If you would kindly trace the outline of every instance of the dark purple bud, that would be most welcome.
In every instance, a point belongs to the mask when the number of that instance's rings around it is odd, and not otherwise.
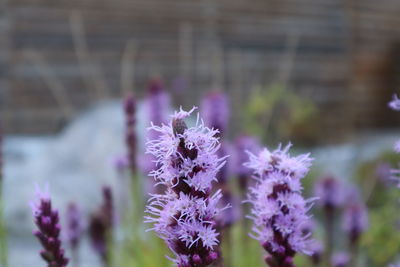
[[[34,220],[37,225],[39,230],[34,231],[33,233],[37,238],[41,244],[44,249],[40,253],[41,257],[47,262],[48,266],[52,266],[63,267],[67,266],[68,260],[64,255],[64,251],[61,247],[61,242],[59,238],[60,232],[61,231],[60,226],[58,223],[58,212],[51,209],[51,201],[49,196],[47,192],[43,193],[39,192],[38,193],[39,202],[31,204],[33,211],[34,216]]]
[[[210,251],[206,258],[205,262],[207,263],[205,264],[210,264],[214,262],[219,258],[219,254],[215,251]]]
[[[192,256],[192,260],[194,265],[197,266],[202,266],[203,262],[201,258],[198,254],[196,254]]]

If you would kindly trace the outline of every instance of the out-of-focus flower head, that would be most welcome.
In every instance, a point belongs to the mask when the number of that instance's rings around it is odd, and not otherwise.
[[[111,188],[105,185],[102,190],[103,196],[103,202],[99,209],[91,215],[89,226],[89,234],[91,241],[92,246],[95,251],[99,254],[104,263],[108,261],[108,247],[107,247],[109,239],[112,238],[112,228],[114,224],[114,217],[113,198]]]
[[[149,82],[148,88],[147,95],[145,99],[145,107],[146,113],[148,117],[148,123],[153,125],[160,126],[167,123],[169,118],[168,115],[170,111],[171,107],[170,95],[166,91],[162,82],[160,79],[154,79]],[[153,170],[157,169],[154,157],[149,154],[145,154],[141,159],[141,168],[144,173],[148,173]],[[154,140],[158,138],[160,134],[159,132],[152,130],[146,131],[146,136],[147,140]]]
[[[196,126],[188,128],[184,121],[195,109],[188,111],[181,110],[173,115],[172,120],[169,124],[160,126],[152,125],[151,129],[159,132],[159,139],[151,140],[147,143],[147,152],[154,155],[158,168],[150,173],[158,183],[167,186],[166,194],[152,194],[146,212],[145,222],[154,224],[152,228],[167,244],[176,257],[172,259],[179,267],[200,266],[206,266],[216,261],[219,257],[219,234],[217,230],[215,218],[224,208],[219,207],[218,202],[222,197],[220,190],[210,196],[212,189],[212,182],[217,180],[217,173],[225,163],[225,158],[219,158],[216,153],[220,147],[217,136],[218,130],[207,128],[198,117]]]
[[[366,231],[368,227],[368,213],[367,209],[362,201],[359,191],[355,188],[351,188],[349,191],[349,196],[347,197],[346,204],[342,219],[342,225],[343,229],[348,235],[349,240],[352,244],[358,241],[362,233]]]
[[[342,206],[345,197],[344,193],[344,188],[339,180],[332,176],[325,176],[318,180],[315,185],[314,192],[315,196],[319,198],[316,203],[321,206],[330,211],[332,211]]]
[[[70,202],[67,208],[66,215],[66,238],[70,246],[73,250],[76,250],[82,237],[83,233],[83,220],[80,209],[78,207],[76,203]]]
[[[331,261],[331,265],[334,267],[349,267],[350,261],[350,257],[348,253],[344,252],[338,252],[334,254],[333,255]]]
[[[304,233],[304,226],[309,222],[310,217],[307,213],[311,207],[313,199],[304,199],[301,194],[302,190],[301,181],[308,172],[312,161],[308,154],[304,154],[294,157],[289,154],[289,150],[290,144],[283,148],[280,145],[277,150],[271,151],[266,148],[257,155],[249,153],[250,159],[245,165],[253,170],[257,184],[249,189],[249,201],[252,205],[251,215],[247,217],[253,220],[253,225],[251,237],[260,241],[265,249],[271,256],[266,258],[267,263],[273,266],[272,262],[277,262],[286,266],[293,266],[292,260],[296,252],[304,253],[309,255],[312,253],[310,243],[310,233]]]
[[[314,240],[311,244],[311,249],[310,247],[311,253],[311,258],[314,265],[317,266],[321,263],[323,256],[324,251],[324,247],[321,241],[317,240]]]
[[[129,160],[127,156],[128,155],[117,155],[111,159],[113,160],[111,161],[112,165],[117,172],[122,172],[128,168],[129,166]]]
[[[235,148],[235,152],[234,156],[235,166],[234,172],[240,177],[246,177],[246,179],[251,176],[252,173],[250,169],[244,166],[244,163],[248,160],[248,156],[246,152],[244,151],[248,151],[254,154],[258,153],[261,149],[261,146],[259,140],[258,141],[256,137],[246,135],[242,135],[237,138],[236,139],[234,144]]]
[[[125,141],[127,146],[128,156],[129,163],[132,174],[134,174],[136,170],[136,166],[137,162],[136,158],[137,148],[137,139],[135,131],[136,117],[136,103],[135,99],[131,93],[124,99],[124,108],[126,123]]]
[[[394,94],[393,97],[392,101],[389,102],[388,105],[391,109],[398,111],[400,111],[400,100],[396,94]]]
[[[229,109],[229,103],[227,95],[220,91],[214,91],[207,94],[203,99],[201,105],[201,113],[206,124],[208,126],[215,129],[218,129],[221,136],[225,132],[229,123],[230,110]]]
[[[65,256],[64,249],[62,249],[62,244],[60,238],[61,227],[59,221],[59,215],[58,211],[52,208],[51,200],[49,194],[48,185],[43,192],[37,186],[36,191],[37,198],[35,201],[30,203],[34,217],[34,221],[38,229],[33,232],[44,248],[40,252],[41,257],[47,262],[48,266],[52,266],[63,267],[67,266],[69,260]]]

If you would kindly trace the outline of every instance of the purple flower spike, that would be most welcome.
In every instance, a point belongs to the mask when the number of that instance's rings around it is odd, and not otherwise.
[[[128,150],[128,156],[131,172],[133,175],[136,171],[136,150],[137,146],[136,143],[137,141],[135,132],[136,114],[136,103],[134,98],[133,95],[128,95],[125,100],[124,103],[124,109],[126,120],[126,143]]]
[[[41,257],[47,262],[49,267],[64,267],[68,265],[68,260],[65,256],[60,239],[60,235],[61,227],[60,227],[58,211],[53,209],[52,208],[50,197],[48,191],[48,187],[46,187],[45,191],[41,192],[37,188],[37,192],[38,202],[31,202],[31,206],[33,213],[34,221],[38,229],[33,232],[43,247],[43,249],[40,253]]]
[[[219,190],[211,196],[212,182],[216,180],[217,173],[225,163],[225,157],[219,159],[217,152],[220,146],[216,134],[218,130],[210,129],[204,126],[199,119],[194,127],[188,128],[183,120],[195,110],[195,108],[188,112],[181,110],[175,113],[169,125],[157,126],[153,125],[152,129],[160,133],[159,138],[147,142],[147,152],[155,156],[158,169],[150,173],[159,184],[163,185],[167,188],[165,194],[153,194],[146,209],[145,223],[152,223],[153,227],[148,230],[153,230],[164,240],[175,255],[173,262],[180,267],[208,266],[219,259],[219,234],[217,230],[215,217],[225,208],[219,208],[218,201],[223,197]]]
[[[395,93],[393,96],[392,102],[391,100],[388,104],[388,106],[392,109],[398,111],[400,111],[400,100]]]
[[[263,247],[270,255],[266,259],[267,264],[271,266],[287,267],[294,266],[292,259],[297,252],[312,255],[311,247],[310,232],[304,230],[310,219],[307,213],[311,207],[313,199],[305,200],[301,194],[302,191],[301,180],[308,173],[312,160],[307,153],[296,157],[289,156],[289,152],[290,144],[282,149],[280,145],[276,150],[271,152],[266,148],[257,155],[248,152],[250,159],[245,165],[253,170],[254,178],[258,183],[249,189],[249,201],[252,205],[251,215],[247,217],[253,220],[253,232],[249,235],[262,243]]]
[[[227,96],[222,92],[216,91],[208,94],[203,98],[201,106],[201,112],[207,126],[219,130],[219,134],[222,135],[227,128],[229,120],[229,102]]]
[[[107,246],[109,242],[112,237],[112,229],[114,222],[114,216],[113,201],[112,192],[110,187],[105,186],[103,189],[103,203],[99,209],[91,216],[89,226],[89,233],[92,245],[95,251],[99,254],[105,264],[108,262],[108,255]]]
[[[78,207],[75,203],[70,203],[67,208],[66,214],[67,226],[66,231],[67,229],[66,236],[71,248],[74,252],[77,249],[83,233],[83,224],[82,220],[81,213]]]
[[[332,257],[331,262],[332,267],[349,267],[350,261],[350,257],[348,253],[344,252],[337,252],[339,253],[335,253]]]
[[[152,123],[154,125],[159,126],[167,123],[169,119],[168,115],[170,110],[170,98],[169,94],[165,91],[163,85],[161,81],[156,79],[151,81],[148,88],[148,93],[145,102],[146,111],[148,115],[149,125]],[[155,159],[152,155],[146,154],[143,160],[143,172],[147,174],[148,173],[156,169],[158,167],[154,164]],[[154,140],[159,138],[160,133],[153,130],[147,131],[147,140]]]
[[[243,135],[235,140],[235,157],[234,162],[235,160],[234,171],[239,179],[240,186],[243,191],[247,190],[247,186],[250,178],[253,172],[248,168],[243,165],[248,159],[247,153],[243,153],[244,151],[248,151],[252,153],[257,153],[261,150],[261,146],[259,142],[256,138],[251,136]]]
[[[366,231],[368,227],[368,215],[367,210],[364,204],[359,200],[350,200],[345,209],[343,216],[343,229],[348,235],[349,240],[352,245],[357,243],[362,233]]]
[[[316,202],[329,212],[332,212],[338,208],[343,204],[344,198],[343,191],[344,189],[338,180],[332,176],[326,176],[317,181],[316,185],[314,189],[314,194],[320,199]]]

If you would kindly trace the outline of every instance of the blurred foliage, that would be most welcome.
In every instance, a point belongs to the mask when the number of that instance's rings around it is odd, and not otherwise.
[[[244,118],[246,129],[249,133],[260,137],[265,142],[276,142],[293,138],[301,141],[307,143],[315,142],[315,139],[318,135],[318,130],[315,122],[318,118],[317,108],[312,101],[298,95],[292,91],[286,89],[279,84],[274,84],[267,87],[256,87],[252,92],[247,103],[244,106]]]
[[[368,266],[385,266],[398,257],[400,249],[400,217],[398,211],[400,207],[399,202],[399,190],[394,181],[390,181],[390,177],[385,181],[378,177],[377,169],[381,163],[386,163],[390,166],[396,166],[400,156],[392,152],[385,152],[373,160],[362,163],[358,168],[355,179],[364,193],[367,203],[369,211],[370,228],[363,236],[361,247],[365,251],[368,258]]]

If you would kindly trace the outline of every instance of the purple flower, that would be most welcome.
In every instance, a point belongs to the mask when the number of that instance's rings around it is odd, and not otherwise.
[[[343,229],[348,235],[349,240],[351,244],[357,243],[362,233],[366,231],[368,227],[368,214],[367,210],[365,206],[360,199],[357,192],[351,192],[351,197],[347,201],[347,205],[346,205],[342,219],[342,223]]]
[[[159,126],[167,123],[169,119],[168,115],[170,110],[170,96],[164,89],[161,81],[156,79],[151,82],[148,88],[148,93],[145,102],[146,113],[148,114],[149,123],[154,125]],[[142,164],[143,172],[147,174],[158,167],[155,164],[155,157],[149,154],[145,154],[142,161],[144,163]],[[147,131],[147,140],[154,140],[159,138],[160,132],[152,130]]]
[[[135,132],[136,114],[136,103],[134,98],[133,95],[128,95],[125,100],[124,103],[124,109],[126,120],[126,143],[128,151],[128,155],[130,170],[131,168],[131,173],[134,174],[136,170],[136,150],[137,146],[136,143],[137,141]]]
[[[48,191],[48,185],[43,193],[37,187],[37,201],[30,204],[32,209],[35,223],[38,228],[33,233],[37,238],[40,242],[44,249],[39,253],[42,257],[48,264],[48,266],[62,267],[67,266],[69,260],[65,257],[60,238],[60,234],[61,228],[59,221],[59,215],[57,210],[52,209],[50,197]]]
[[[122,172],[129,167],[129,160],[127,156],[125,155],[116,155],[112,160],[112,164],[115,170],[119,172]]]
[[[348,253],[344,252],[337,252],[332,256],[331,263],[332,267],[348,267],[350,263],[350,257]]]
[[[259,142],[255,137],[243,135],[236,139],[234,144],[235,148],[234,159],[234,173],[238,176],[241,189],[243,190],[247,190],[247,186],[249,178],[251,177],[252,173],[251,169],[244,166],[244,164],[248,159],[248,155],[243,151],[248,151],[252,153],[257,153],[261,150],[261,146]]]
[[[329,211],[333,211],[340,207],[343,203],[344,199],[343,191],[344,189],[341,184],[339,180],[338,180],[332,176],[327,176],[318,180],[316,184],[314,189],[314,193],[319,199],[317,203]]]
[[[216,92],[211,92],[206,95],[203,99],[201,105],[201,113],[207,126],[219,130],[219,134],[222,135],[227,128],[229,121],[229,114],[230,116],[229,107],[229,102],[227,96],[223,92],[215,91]]]
[[[253,220],[253,225],[251,237],[261,242],[264,248],[270,255],[265,261],[271,266],[294,266],[292,260],[297,251],[309,255],[313,252],[310,249],[310,239],[311,233],[304,233],[304,226],[309,222],[310,218],[307,214],[312,204],[313,199],[305,200],[301,194],[302,191],[301,180],[308,173],[312,160],[307,153],[294,157],[289,155],[290,144],[283,149],[279,146],[276,150],[271,152],[266,148],[257,155],[248,152],[250,159],[245,165],[253,170],[254,178],[258,183],[249,189],[249,201],[252,205],[251,215],[247,217]]]
[[[324,248],[323,243],[317,240],[314,240],[314,242],[312,242],[310,248],[311,254],[311,258],[314,265],[317,266],[321,263],[323,256]]]
[[[393,96],[392,102],[391,100],[388,104],[388,106],[392,109],[398,111],[400,111],[400,100],[395,93]]]
[[[216,261],[219,257],[219,234],[216,227],[215,217],[225,208],[219,208],[218,203],[222,196],[219,190],[211,196],[212,182],[217,180],[217,173],[225,163],[225,158],[218,158],[217,153],[220,146],[216,134],[218,130],[210,129],[204,126],[199,119],[194,127],[188,128],[183,119],[189,116],[195,108],[188,112],[181,110],[175,113],[169,125],[156,126],[154,125],[150,128],[160,133],[159,139],[147,142],[147,152],[152,154],[156,159],[158,169],[150,173],[158,183],[167,187],[165,194],[152,194],[146,210],[145,222],[152,223],[153,227],[148,230],[153,230],[164,240],[175,255],[174,261],[179,267],[206,266]]]
[[[390,164],[384,162],[380,162],[376,165],[375,170],[375,174],[376,176],[380,182],[386,185],[389,185],[393,183],[392,174],[392,170]]]
[[[75,203],[74,204],[73,202],[68,205],[66,213],[66,219],[67,223],[66,232],[66,236],[72,250],[76,250],[78,246],[82,236],[83,232],[83,223],[81,213],[78,207]]]
[[[114,222],[114,213],[112,192],[110,187],[106,186],[103,189],[103,202],[100,208],[96,212],[92,214],[89,224],[89,234],[93,248],[99,254],[105,264],[108,262],[108,243],[112,237],[112,229]]]

